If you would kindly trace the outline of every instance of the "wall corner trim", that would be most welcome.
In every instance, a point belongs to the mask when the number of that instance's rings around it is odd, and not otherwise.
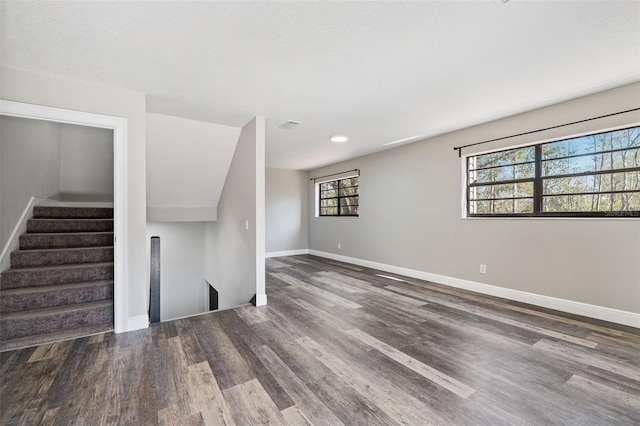
[[[565,312],[638,328],[640,328],[640,313],[625,311],[563,299],[516,290],[481,283],[442,275],[360,259],[314,250],[309,250],[309,254],[366,267],[405,276],[484,294]]]
[[[298,249],[294,250],[289,250],[281,251],[269,252],[265,253],[265,258],[282,257],[287,256],[291,256],[308,254],[310,253],[310,249]]]
[[[127,330],[122,331],[132,331],[149,328],[149,319],[148,315],[144,314],[139,316],[129,317],[127,323]],[[118,331],[115,332],[118,333]]]
[[[255,306],[262,306],[267,304],[267,295],[265,294],[257,294],[256,297],[256,302]]]

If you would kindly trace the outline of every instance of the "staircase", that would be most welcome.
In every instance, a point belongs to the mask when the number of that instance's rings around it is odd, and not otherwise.
[[[27,221],[27,232],[19,237],[19,249],[10,254],[11,268],[0,275],[0,351],[7,350],[107,331],[113,329],[113,279],[114,275],[113,208],[94,208],[34,206],[33,217]]]

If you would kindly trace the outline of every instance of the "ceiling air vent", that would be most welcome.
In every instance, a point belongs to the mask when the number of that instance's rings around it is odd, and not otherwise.
[[[300,124],[299,122],[290,120],[280,125],[279,128],[287,130],[295,127]]]

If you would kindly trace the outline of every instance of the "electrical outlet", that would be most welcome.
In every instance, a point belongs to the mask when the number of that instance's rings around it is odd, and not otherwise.
[[[337,247],[340,251],[341,247],[341,243],[338,243],[337,246]]]
[[[487,272],[487,266],[484,264],[480,264],[480,273],[482,274],[486,274]]]

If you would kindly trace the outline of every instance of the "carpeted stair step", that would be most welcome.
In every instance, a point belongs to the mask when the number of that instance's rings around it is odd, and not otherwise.
[[[10,255],[11,264],[12,268],[19,268],[56,265],[84,263],[113,262],[114,258],[114,252],[113,247],[88,247],[86,248],[45,249],[37,250],[20,250],[12,252]]]
[[[67,305],[85,303],[95,301],[113,299],[113,280],[104,280],[102,281],[97,281],[52,285],[36,287],[29,287],[4,290],[0,292],[0,312],[4,313],[46,308]]]
[[[27,268],[10,269],[0,274],[0,289],[6,289],[49,285],[79,282],[105,280],[112,280],[114,275],[114,262],[107,262],[109,263],[79,264]]]
[[[46,233],[24,234],[19,237],[19,243],[20,249],[25,250],[48,249],[78,247],[96,247],[109,246],[113,245],[114,237],[113,232],[98,232],[94,233],[82,232],[76,233]]]
[[[109,300],[41,309],[10,313],[0,314],[0,340],[7,340],[64,330],[70,330],[84,327],[113,324],[113,301]]]
[[[74,207],[46,206],[35,206],[33,209],[33,218],[82,218],[86,219],[91,218],[95,219],[106,218],[113,218],[113,208]]]
[[[27,219],[27,233],[56,233],[60,232],[64,233],[75,232],[113,232],[113,219]]]
[[[11,270],[0,273],[0,351],[61,340],[113,330],[114,264],[114,230],[113,208],[38,206],[33,208],[33,217],[27,221],[27,233],[20,236],[19,249],[11,253]]]
[[[46,344],[50,344],[56,342],[99,334],[102,334],[113,330],[112,324],[103,324],[101,325],[85,327],[69,330],[65,330],[42,334],[23,337],[4,341],[0,341],[0,352],[13,350]]]

